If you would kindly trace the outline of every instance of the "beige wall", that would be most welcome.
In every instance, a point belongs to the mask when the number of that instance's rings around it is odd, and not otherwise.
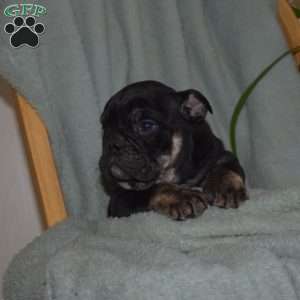
[[[41,225],[36,204],[36,201],[29,173],[20,133],[11,98],[11,91],[7,85],[0,79],[0,280],[2,281],[3,274],[11,258],[18,250],[22,248],[36,236],[41,232]],[[1,285],[0,283],[0,299],[2,300]]]

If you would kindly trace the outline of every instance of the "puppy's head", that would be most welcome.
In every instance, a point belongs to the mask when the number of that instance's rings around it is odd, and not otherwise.
[[[188,143],[188,135],[193,126],[197,126],[203,122],[208,111],[212,112],[210,105],[204,96],[196,90],[189,90],[178,92],[167,86],[155,81],[145,81],[132,84],[117,92],[107,103],[102,114],[101,119],[103,130],[103,150],[100,162],[100,166],[105,182],[109,182],[127,189],[138,190],[146,189],[159,182],[178,182],[176,164],[181,154],[184,145]]]

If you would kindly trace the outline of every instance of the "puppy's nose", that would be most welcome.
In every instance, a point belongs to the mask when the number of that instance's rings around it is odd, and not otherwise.
[[[110,169],[112,176],[116,178],[116,179],[123,180],[129,180],[130,178],[129,176],[125,174],[125,173],[121,168],[114,164],[110,167]]]

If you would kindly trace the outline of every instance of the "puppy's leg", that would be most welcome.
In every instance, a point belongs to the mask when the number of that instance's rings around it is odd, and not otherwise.
[[[185,188],[171,184],[159,184],[154,190],[151,196],[149,204],[149,208],[157,212],[165,215],[175,220],[184,220],[188,218],[193,218],[201,215],[207,208],[208,195],[202,192]]]
[[[150,211],[151,210],[166,215],[171,218],[177,220],[184,220],[188,218],[194,218],[201,215],[207,208],[210,197],[209,195],[200,191],[187,188],[171,184],[160,184],[150,189],[142,191],[133,191],[123,190],[115,194],[111,195],[107,213],[108,217],[127,217],[134,213]]]
[[[204,182],[203,187],[204,191],[211,194],[213,199],[210,204],[222,208],[238,208],[241,203],[248,199],[247,191],[245,185],[245,176],[243,170],[238,161],[230,152],[227,152],[225,158],[219,161],[216,166],[208,175]]]
[[[135,191],[121,190],[111,195],[108,207],[107,214],[108,217],[127,217],[133,214],[140,212],[145,212],[150,210],[149,208],[150,190],[140,191]]]

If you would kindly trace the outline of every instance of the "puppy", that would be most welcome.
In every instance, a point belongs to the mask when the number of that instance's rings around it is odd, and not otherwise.
[[[208,112],[212,114],[212,109],[208,101],[199,91],[191,89],[179,92],[159,82],[153,81],[143,81],[129,85],[113,95],[106,105],[102,114],[101,119],[103,130],[103,151],[99,162],[104,186],[110,197],[108,212],[108,217],[121,217],[128,216],[134,213],[152,210],[164,214],[175,220],[183,220],[201,215],[210,204],[223,208],[237,208],[247,197],[244,172],[236,157],[230,152],[225,150],[222,142],[214,135],[205,119]]]

